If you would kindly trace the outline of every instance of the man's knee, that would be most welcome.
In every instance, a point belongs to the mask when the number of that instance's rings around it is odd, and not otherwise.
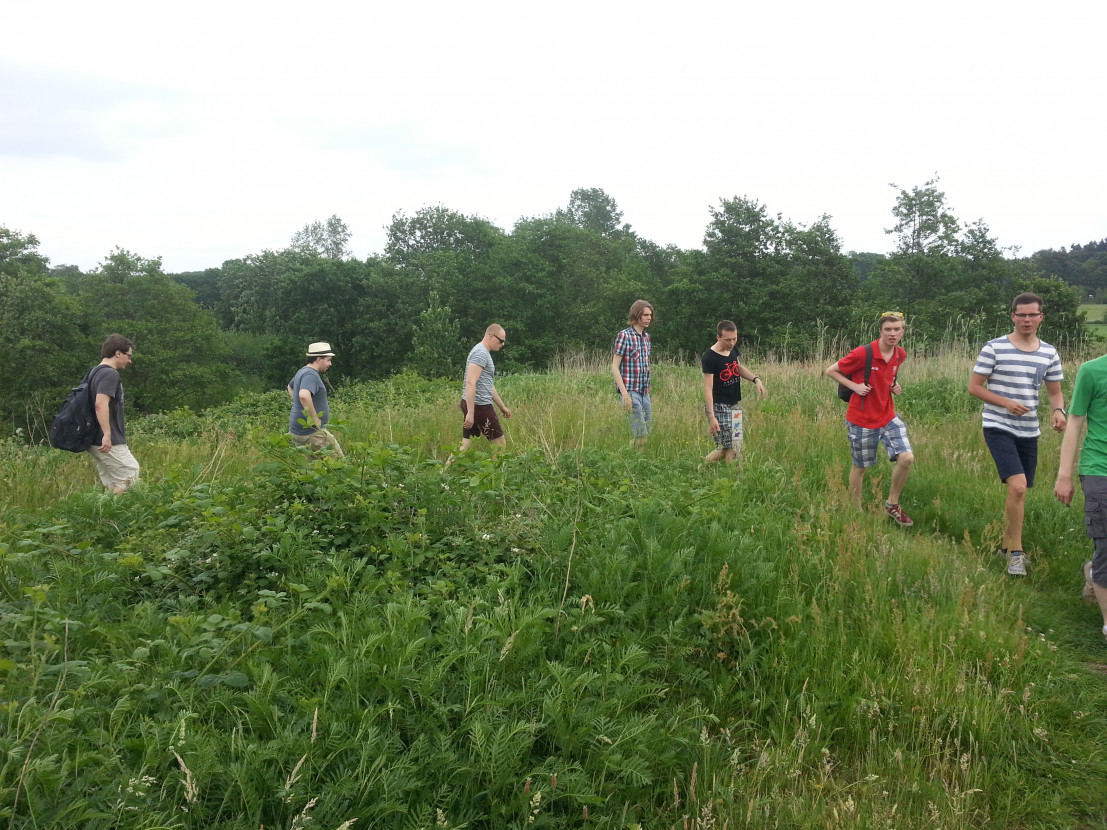
[[[1009,496],[1019,499],[1024,499],[1028,488],[1026,475],[1015,475],[1007,477],[1006,484]]]
[[[907,468],[913,464],[914,457],[912,452],[902,452],[896,456],[895,463],[899,466]]]

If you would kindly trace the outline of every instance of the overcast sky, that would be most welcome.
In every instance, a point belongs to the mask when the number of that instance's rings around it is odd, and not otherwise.
[[[1107,238],[1107,164],[1104,97],[1107,2],[939,0],[925,4],[887,2],[603,2],[364,2],[297,3],[194,0],[181,3],[52,0],[6,4],[0,67],[0,225],[37,236],[51,263],[93,268],[117,245],[146,257],[162,256],[166,272],[197,270],[267,249],[280,249],[304,224],[337,214],[349,225],[356,256],[381,252],[391,215],[434,204],[486,218],[509,232],[518,218],[552,213],[579,187],[600,187],[616,200],[633,230],[657,243],[697,248],[719,199],[746,195],[798,224],[829,214],[846,250],[888,252],[894,188],[921,185],[938,172],[951,209],[964,223],[984,218],[1000,244],[1029,252]]]

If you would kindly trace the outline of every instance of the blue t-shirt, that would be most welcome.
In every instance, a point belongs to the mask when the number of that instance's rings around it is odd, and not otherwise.
[[[303,436],[310,435],[317,431],[314,425],[304,426],[300,422],[305,418],[304,409],[299,397],[300,389],[306,389],[310,392],[316,412],[320,419],[322,426],[326,426],[329,420],[329,413],[326,388],[319,372],[313,367],[305,365],[296,374],[289,385],[292,389],[292,405],[289,428],[292,434]]]

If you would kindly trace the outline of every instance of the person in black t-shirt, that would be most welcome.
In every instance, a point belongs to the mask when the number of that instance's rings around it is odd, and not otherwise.
[[[717,342],[703,354],[701,361],[703,375],[705,407],[710,432],[714,439],[716,448],[706,456],[706,461],[713,462],[724,460],[728,463],[734,462],[740,449],[740,436],[735,440],[734,414],[737,409],[740,424],[741,378],[754,382],[760,398],[766,397],[766,390],[760,378],[740,363],[740,354],[737,348],[737,326],[733,321],[725,320],[717,325]]]

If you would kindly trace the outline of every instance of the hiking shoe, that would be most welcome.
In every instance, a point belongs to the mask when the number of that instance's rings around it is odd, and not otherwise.
[[[1092,578],[1092,563],[1090,559],[1083,564],[1082,569],[1085,582],[1082,593],[1082,598],[1086,603],[1093,604],[1097,604],[1097,599]]]
[[[1011,551],[1008,558],[1007,573],[1014,576],[1026,576],[1026,557],[1023,551]]]
[[[892,517],[897,524],[902,527],[908,527],[913,526],[914,522],[904,511],[900,504],[891,504],[886,502],[885,506],[887,514]]]

